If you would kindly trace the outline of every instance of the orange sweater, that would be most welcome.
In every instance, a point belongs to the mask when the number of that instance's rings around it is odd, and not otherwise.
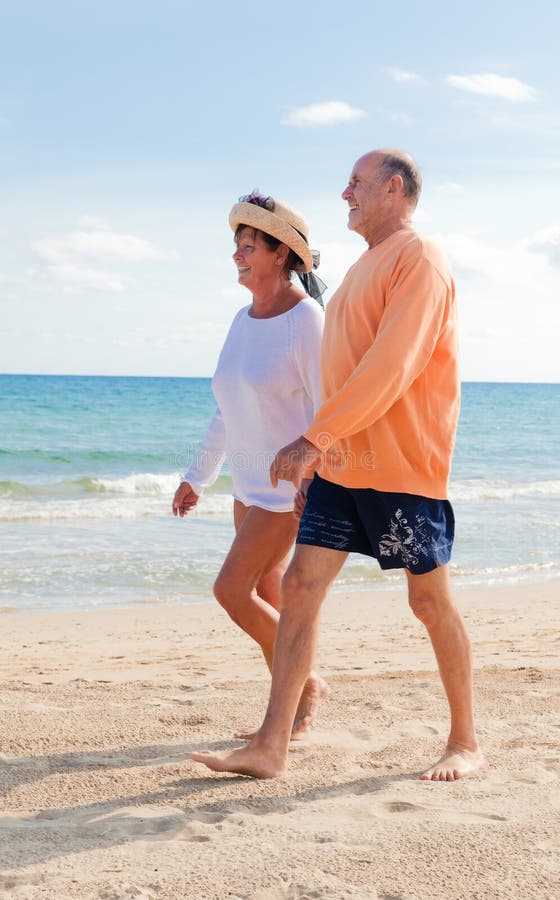
[[[317,472],[328,480],[349,487],[418,494],[445,500],[460,401],[454,286],[447,261],[437,247],[407,227],[364,253],[352,267],[327,307],[322,352],[323,404],[304,436],[324,453]]]

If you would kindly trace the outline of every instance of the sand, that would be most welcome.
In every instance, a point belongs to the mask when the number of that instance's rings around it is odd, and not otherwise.
[[[491,767],[453,784],[420,782],[418,774],[439,756],[447,734],[447,709],[423,627],[409,613],[403,591],[337,592],[325,605],[318,668],[332,686],[316,726],[306,739],[291,745],[289,775],[271,782],[214,773],[188,760],[193,749],[237,746],[231,736],[239,728],[259,725],[268,696],[268,674],[256,649],[215,604],[36,616],[5,613],[0,616],[0,701],[2,716],[0,747],[0,896],[12,898],[171,898],[272,900],[304,898],[369,898],[429,900],[436,898],[560,898],[560,584],[553,582],[456,591],[473,640],[476,670],[476,702],[480,737]]]

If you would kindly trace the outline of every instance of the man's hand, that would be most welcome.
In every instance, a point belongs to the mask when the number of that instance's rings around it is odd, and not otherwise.
[[[273,487],[277,487],[279,480],[291,481],[299,491],[303,472],[310,467],[316,466],[320,459],[321,455],[320,451],[310,442],[302,436],[281,449],[277,454],[270,468],[270,479]]]
[[[183,517],[192,509],[195,507],[199,499],[199,495],[195,493],[191,486],[188,482],[184,481],[179,486],[174,496],[172,507],[173,515]]]

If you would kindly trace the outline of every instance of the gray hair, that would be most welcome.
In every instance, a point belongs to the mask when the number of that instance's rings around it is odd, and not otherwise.
[[[403,182],[403,191],[405,196],[411,199],[415,206],[419,199],[422,187],[422,178],[419,170],[415,162],[411,156],[403,151],[398,149],[384,149],[377,152],[383,155],[383,159],[380,170],[380,178],[385,180],[396,174],[401,175]]]

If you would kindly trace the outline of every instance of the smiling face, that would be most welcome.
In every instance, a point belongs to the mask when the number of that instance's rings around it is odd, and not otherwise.
[[[361,157],[354,166],[347,186],[341,195],[349,206],[348,227],[363,236],[371,248],[402,228],[411,227],[411,217],[416,205],[421,185],[421,179],[411,158],[401,151],[376,150]]]
[[[375,153],[371,153],[359,159],[354,166],[347,186],[341,196],[348,204],[349,209],[348,222],[348,227],[368,239],[367,235],[385,221],[391,211],[387,185],[388,179],[382,173],[383,155]]]
[[[283,266],[288,249],[282,244],[275,250],[271,249],[265,240],[261,232],[248,226],[241,226],[235,236],[236,249],[233,255],[233,259],[238,269],[238,282],[253,292],[272,280],[281,277]]]

